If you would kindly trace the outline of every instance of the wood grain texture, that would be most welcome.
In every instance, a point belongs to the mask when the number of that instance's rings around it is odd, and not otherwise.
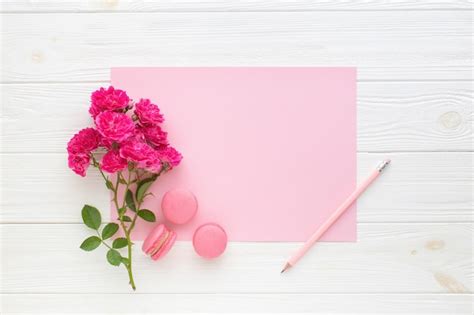
[[[3,306],[0,310],[5,313],[43,313],[47,314],[60,313],[86,313],[92,311],[102,314],[141,313],[190,313],[198,311],[202,313],[227,313],[231,304],[233,313],[296,313],[339,314],[343,313],[372,314],[388,314],[460,314],[471,315],[473,310],[472,303],[473,296],[468,294],[339,294],[189,294],[41,294],[10,294],[1,296],[4,301]]]
[[[474,138],[472,131],[474,91],[471,82],[430,82],[414,83],[403,82],[387,83],[363,82],[358,84],[358,152],[419,151],[471,151]],[[0,120],[5,130],[0,136],[0,140],[3,145],[0,152],[64,152],[65,145],[71,136],[83,127],[92,124],[87,112],[90,94],[100,86],[107,86],[108,82],[100,83],[68,84],[6,84],[0,86],[4,92],[3,101],[3,114]]]
[[[152,13],[37,14],[5,14],[2,19],[5,26],[1,32],[4,48],[1,82],[93,81],[105,81],[109,79],[109,70],[111,66],[189,65],[226,66],[253,65],[318,65],[333,66],[350,65],[359,67],[359,80],[472,80],[472,15],[469,10],[435,11],[400,11],[320,12]]]
[[[358,175],[360,181],[376,166],[379,161],[388,156],[392,159],[392,164],[374,186],[358,200],[358,222],[472,222],[474,208],[472,199],[473,153],[398,153],[387,154],[358,153]],[[92,169],[88,178],[79,177],[67,168],[67,159],[65,154],[4,154],[3,159],[1,184],[3,188],[3,198],[0,204],[2,209],[0,222],[11,223],[81,223],[80,210],[84,204],[92,204],[108,213],[109,205],[109,197],[102,178]],[[32,205],[38,210],[32,212]]]
[[[159,0],[66,0],[0,0],[1,75],[0,154],[0,313],[131,312],[269,312],[441,314],[473,314],[473,175],[472,0],[385,1],[367,0]],[[165,260],[153,264],[135,247],[138,294],[129,294],[125,272],[108,266],[102,249],[87,254],[77,248],[89,232],[80,222],[79,211],[85,201],[107,209],[107,194],[98,176],[82,179],[66,170],[64,145],[73,132],[90,123],[85,113],[89,93],[97,87],[108,83],[110,66],[147,66],[248,65],[260,66],[313,65],[357,66],[359,70],[358,99],[358,171],[360,180],[382,157],[390,156],[394,162],[388,171],[358,202],[358,243],[319,243],[294,271],[282,276],[278,273],[284,260],[297,245],[288,243],[232,243],[222,260],[205,262],[195,256],[189,243],[179,243]]]
[[[157,2],[142,0],[92,0],[87,1],[77,0],[69,0],[64,2],[43,0],[30,1],[26,0],[1,0],[0,12],[39,12],[43,13],[54,12],[168,12],[204,12],[208,11],[219,12],[235,11],[239,12],[246,11],[308,11],[331,10],[357,11],[362,10],[466,10],[472,9],[473,1],[467,0],[457,0],[453,1],[443,0],[426,0],[422,1],[402,0],[389,1],[367,0],[346,1],[342,0],[314,0],[310,1],[302,0],[287,1],[283,0],[258,0],[254,1],[236,0],[161,0]]]
[[[255,293],[472,293],[472,246],[473,224],[466,223],[452,224],[359,224],[358,243],[320,243],[290,272],[280,275],[282,263],[299,244],[295,243],[229,243],[226,253],[219,259],[211,261],[203,260],[196,255],[190,242],[178,242],[164,260],[154,261],[140,253],[141,242],[137,242],[134,259],[135,279],[140,293]],[[125,270],[108,265],[105,259],[105,250],[101,248],[91,252],[81,251],[77,246],[93,232],[83,225],[71,224],[17,225],[1,225],[3,246],[1,293],[130,293]]]

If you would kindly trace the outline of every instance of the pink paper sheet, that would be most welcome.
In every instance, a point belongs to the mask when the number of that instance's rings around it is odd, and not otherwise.
[[[288,67],[158,67],[154,68],[113,68],[111,74],[112,85],[125,90],[134,99],[149,98],[161,108],[166,120],[164,127],[168,132],[170,141],[184,156],[182,164],[159,179],[151,189],[155,197],[149,196],[143,207],[154,211],[162,221],[160,205],[163,194],[171,188],[187,188],[195,193],[199,204],[197,216],[185,226],[172,226],[182,240],[190,240],[196,227],[205,222],[214,221],[225,227],[230,241],[304,241],[354,189],[356,184],[356,68]],[[328,241],[356,241],[356,208],[354,204],[321,239]],[[133,238],[140,240],[144,238],[154,225],[140,220]]]

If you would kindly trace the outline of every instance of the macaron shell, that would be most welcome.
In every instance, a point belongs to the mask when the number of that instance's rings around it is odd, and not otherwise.
[[[208,223],[199,227],[195,232],[193,238],[193,246],[195,250],[198,255],[204,258],[209,259],[215,258],[219,256],[225,251],[227,243],[227,235],[225,231],[222,227],[217,224],[213,223]]]
[[[190,221],[195,215],[198,207],[197,200],[193,193],[187,190],[179,189],[175,189],[167,192],[163,197],[161,205],[164,217],[170,222],[174,224],[184,224]]]
[[[164,235],[166,228],[163,224],[159,224],[150,232],[144,241],[144,242],[142,246],[142,251],[148,254],[153,250],[153,246],[158,239]]]
[[[170,250],[173,246],[176,240],[177,236],[177,234],[173,231],[169,231],[169,235],[167,239],[162,245],[158,252],[154,254],[151,258],[154,260],[157,260],[165,256]]]

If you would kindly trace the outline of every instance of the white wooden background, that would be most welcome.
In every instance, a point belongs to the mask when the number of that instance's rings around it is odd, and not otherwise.
[[[1,313],[30,312],[208,312],[243,311],[353,313],[416,313],[473,314],[473,286],[473,160],[472,1],[379,1],[229,0],[93,1],[1,0],[1,160]],[[85,179],[75,176],[66,167],[65,143],[74,132],[90,121],[86,113],[90,91],[108,84],[110,67],[134,65],[236,65],[349,65],[359,67],[358,100],[358,174],[361,179],[383,156],[394,160],[387,172],[358,202],[358,243],[321,243],[295,269],[281,276],[279,271],[285,258],[298,245],[289,243],[232,243],[221,260],[205,262],[195,256],[189,243],[179,243],[166,259],[154,264],[136,249],[135,271],[138,288],[137,293],[130,293],[125,273],[106,264],[103,249],[87,254],[77,248],[88,232],[81,223],[80,210],[85,201],[107,210],[107,194],[97,174]]]

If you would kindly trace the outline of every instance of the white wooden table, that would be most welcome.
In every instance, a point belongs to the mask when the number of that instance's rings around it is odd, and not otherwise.
[[[473,262],[473,178],[472,1],[381,1],[189,0],[133,1],[113,0],[95,1],[1,0],[1,90],[1,238],[1,313],[28,312],[209,312],[244,311],[351,313],[418,313],[473,314]],[[108,196],[98,175],[83,179],[71,174],[66,165],[65,145],[70,136],[89,122],[86,111],[90,92],[108,84],[110,66],[155,65],[349,65],[358,67],[358,172],[361,179],[381,157],[392,157],[393,163],[389,170],[358,202],[358,243],[323,243],[315,247],[297,269],[281,277],[279,271],[285,258],[297,244],[285,243],[232,243],[222,260],[207,262],[197,259],[189,243],[179,243],[168,258],[154,264],[135,249],[137,293],[130,292],[124,270],[117,270],[106,263],[103,250],[86,253],[77,248],[88,233],[81,223],[80,210],[85,201],[107,210]]]

